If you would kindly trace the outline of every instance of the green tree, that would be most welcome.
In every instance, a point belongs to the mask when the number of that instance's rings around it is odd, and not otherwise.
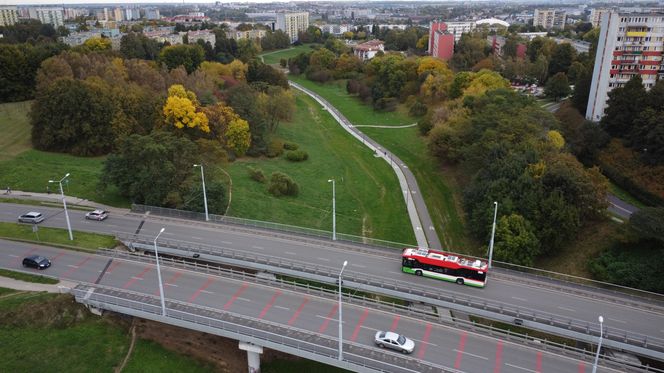
[[[248,155],[256,156],[265,153],[267,146],[266,140],[267,130],[267,120],[264,116],[263,112],[258,108],[256,104],[258,97],[258,93],[247,84],[239,84],[227,91],[227,102],[241,118],[247,119],[249,124],[251,136],[251,145],[247,152]]]
[[[575,84],[574,91],[572,97],[572,102],[575,108],[583,115],[586,113],[592,79],[592,69],[588,69],[586,68],[580,72],[577,76]]]
[[[208,212],[211,214],[224,215],[228,204],[227,191],[225,185],[215,177],[209,177],[214,175],[214,173],[210,173],[206,167],[206,194],[208,206]],[[188,184],[187,192],[183,196],[184,201],[183,206],[186,210],[194,211],[203,213],[205,210],[202,185],[197,178],[194,174],[192,179]]]
[[[625,137],[631,130],[635,120],[640,112],[644,109],[646,96],[646,92],[639,74],[635,74],[635,76],[631,79],[622,87],[614,88],[608,95],[607,105],[604,116],[600,122],[604,129],[611,135],[615,137]]]
[[[576,58],[576,51],[572,45],[568,43],[561,43],[556,46],[550,59],[549,64],[548,75],[551,77],[560,72],[567,73],[570,67]]]
[[[121,37],[120,52],[124,58],[128,59],[137,58],[135,59],[155,60],[159,55],[159,45],[155,40],[148,38],[142,34],[131,32]]]
[[[284,196],[297,196],[299,192],[299,187],[297,183],[289,176],[283,173],[279,172],[274,172],[271,176],[270,180],[268,184],[268,192],[272,194],[277,197]]]
[[[196,70],[201,64],[205,60],[204,57],[205,56],[203,48],[196,44],[191,45],[180,45],[168,46],[162,49],[159,56],[159,61],[165,64],[170,71],[180,66],[184,67],[188,74],[190,74]]]
[[[500,217],[496,227],[496,234],[494,250],[496,259],[498,260],[520,265],[532,267],[535,259],[539,253],[539,241],[534,233],[534,229],[530,222],[520,215],[516,214],[512,214]]]
[[[249,39],[240,39],[237,43],[237,52],[236,56],[242,61],[246,63],[255,59],[261,51],[261,46],[254,41]]]
[[[562,98],[566,97],[570,94],[571,90],[567,76],[563,72],[559,72],[552,77],[548,80],[545,86],[545,95],[557,101]]]
[[[267,121],[268,129],[270,132],[275,133],[281,121],[290,120],[295,112],[295,99],[291,92],[280,87],[269,87],[267,92],[263,93],[264,92],[259,93],[257,102],[256,103],[258,107],[262,112]]]

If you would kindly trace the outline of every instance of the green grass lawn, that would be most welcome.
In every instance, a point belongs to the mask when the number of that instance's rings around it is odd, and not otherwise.
[[[330,115],[306,95],[297,94],[297,109],[292,123],[281,123],[276,135],[285,140],[296,143],[309,154],[309,159],[303,162],[289,162],[283,156],[272,159],[262,158],[245,158],[231,163],[228,168],[233,180],[232,203],[228,215],[269,221],[332,231],[332,185],[327,181],[333,177],[336,181],[336,214],[337,232],[399,242],[414,243],[414,236],[408,220],[406,208],[397,179],[390,167],[383,161],[375,157],[371,151],[353,138],[339,126]],[[283,172],[291,176],[300,185],[300,194],[296,197],[274,197],[266,191],[266,185],[252,180],[247,173],[250,167],[261,168],[268,178],[275,171]]]
[[[336,373],[351,372],[346,370],[314,361],[309,360],[293,361],[288,361],[278,360],[272,362],[261,364],[261,373],[281,373],[304,372],[331,373]]]
[[[31,101],[24,101],[26,102],[8,103],[0,104],[0,161],[10,159],[24,151],[31,148],[30,133],[31,129],[27,115],[30,109]]]
[[[479,254],[478,245],[469,241],[460,216],[456,207],[461,192],[453,177],[443,172],[439,166],[439,162],[428,153],[425,140],[419,133],[417,127],[393,129],[362,127],[361,131],[388,149],[405,162],[416,177],[438,234],[445,248],[454,251],[464,253]],[[413,123],[417,120],[406,115],[401,111],[387,113],[374,111],[371,107],[363,104],[356,98],[346,93],[344,83],[318,84],[301,77],[289,76],[290,79],[318,93],[336,107],[355,125],[401,125]]]
[[[0,276],[14,279],[22,281],[43,284],[55,284],[59,283],[59,280],[39,275],[35,275],[26,273],[13,271],[4,269],[0,269]]]
[[[294,57],[299,54],[303,52],[307,52],[313,50],[311,46],[317,44],[305,44],[297,46],[286,49],[275,51],[269,51],[258,56],[263,58],[265,64],[279,64],[281,58],[288,59]]]
[[[57,228],[39,227],[36,233],[32,231],[32,226],[28,224],[24,224],[0,222],[0,237],[11,239],[15,239],[33,241],[38,241],[45,244],[52,244],[68,246],[84,249],[95,250],[101,247],[110,248],[115,245],[115,238],[112,236],[92,233],[73,231],[74,241],[69,240],[68,231],[64,229]]]
[[[215,372],[213,367],[197,361],[187,356],[178,354],[167,350],[159,344],[149,340],[137,339],[130,357],[123,371],[126,373],[132,372],[143,373],[153,372],[157,373],[166,372],[185,372],[189,373],[204,372]]]

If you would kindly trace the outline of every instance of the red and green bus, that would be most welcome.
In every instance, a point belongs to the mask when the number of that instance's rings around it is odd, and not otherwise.
[[[486,282],[486,276],[488,267],[486,261],[464,258],[454,254],[431,250],[423,248],[405,248],[402,254],[402,271],[420,276],[424,276],[476,287],[484,287]]]

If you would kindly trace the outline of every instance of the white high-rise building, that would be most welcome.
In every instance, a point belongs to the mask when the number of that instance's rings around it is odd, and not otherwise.
[[[559,29],[563,29],[566,23],[566,13],[563,11],[555,9],[535,9],[533,21],[533,26],[542,26],[544,29],[549,30],[555,28]]]
[[[116,21],[122,21],[126,18],[124,18],[124,13],[122,8],[115,8],[113,11],[113,19]]]
[[[638,73],[641,77],[646,90],[652,88],[658,79],[664,79],[664,13],[621,13],[612,11],[603,15],[600,29],[600,33],[586,115],[586,119],[596,121],[600,120],[604,114],[608,93],[614,88],[623,86]]]
[[[607,13],[611,11],[611,9],[605,8],[593,8],[590,13],[589,17],[589,21],[592,25],[593,29],[600,26],[602,16]]]
[[[309,12],[300,12],[298,13],[276,13],[276,29],[284,31],[290,38],[291,42],[295,42],[298,38],[298,32],[304,32],[308,29],[309,25]]]
[[[0,6],[0,26],[8,26],[13,25],[18,22],[18,13],[17,6]]]
[[[138,20],[141,18],[140,15],[140,9],[138,8],[126,8],[125,11],[125,19],[130,21],[133,20]]]
[[[37,19],[43,24],[51,24],[56,28],[64,25],[64,13],[62,8],[30,8],[29,12],[30,18]]]

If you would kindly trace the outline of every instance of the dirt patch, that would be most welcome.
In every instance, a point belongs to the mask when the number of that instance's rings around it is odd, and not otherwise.
[[[186,355],[198,360],[213,365],[218,372],[228,373],[247,372],[247,353],[239,349],[237,340],[230,339],[177,327],[142,319],[135,319],[137,337],[153,341],[160,344],[165,348],[171,351]],[[262,363],[278,360],[302,360],[297,357],[265,348],[261,358]]]

